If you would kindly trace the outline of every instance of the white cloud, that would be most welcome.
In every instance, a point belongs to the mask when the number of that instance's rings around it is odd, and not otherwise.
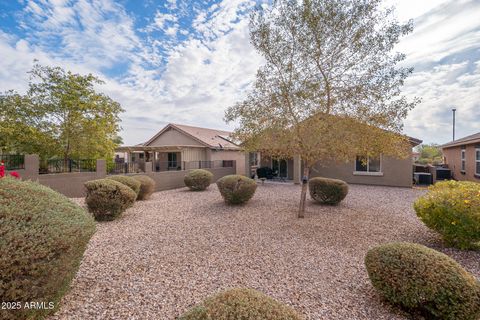
[[[188,2],[169,0],[163,3],[163,11],[170,10],[167,14],[156,11],[147,28],[136,30],[134,18],[127,13],[123,7],[113,0],[83,0],[71,1],[34,0],[25,2],[24,18],[19,21],[28,36],[21,38],[0,31],[0,90],[13,89],[24,91],[27,85],[27,73],[36,57],[43,64],[56,65],[80,73],[94,73],[107,81],[100,89],[120,103],[127,111],[122,115],[124,131],[122,135],[126,143],[133,144],[146,140],[169,121],[211,127],[228,128],[222,120],[225,109],[244,97],[262,61],[251,45],[248,32],[248,11],[255,3],[248,0],[225,0],[204,9],[190,9],[196,13],[190,30],[180,23]],[[401,42],[398,48],[407,53],[407,64],[416,66],[416,70],[405,86],[406,95],[422,97],[423,101],[409,116],[405,125],[405,132],[428,142],[447,142],[451,137],[450,112],[452,104],[458,108],[458,135],[466,135],[479,131],[480,113],[480,52],[480,23],[476,17],[480,16],[480,5],[479,1],[427,0],[388,0],[387,4],[397,5],[399,20],[415,19],[416,31]],[[108,70],[122,65],[124,69],[118,76],[106,76]],[[155,37],[153,31],[159,31],[168,36]],[[182,42],[178,42],[177,35],[188,37]],[[139,37],[146,31],[147,39]]]

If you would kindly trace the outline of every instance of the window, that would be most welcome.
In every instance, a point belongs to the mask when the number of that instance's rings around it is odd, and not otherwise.
[[[476,168],[475,173],[476,175],[480,175],[480,145],[475,147],[475,158]]]
[[[168,167],[171,168],[177,168],[177,153],[168,152]]]
[[[355,173],[361,174],[363,173],[367,174],[371,173],[375,174],[376,173],[380,174],[382,169],[381,164],[381,157],[372,157],[358,156],[356,157],[355,166]]]
[[[464,172],[466,168],[466,164],[465,151],[466,153],[465,147],[462,147],[461,154],[461,171],[463,171]]]

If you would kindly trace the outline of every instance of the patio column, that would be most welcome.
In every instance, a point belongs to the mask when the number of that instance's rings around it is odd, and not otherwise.
[[[295,184],[300,184],[302,176],[301,169],[301,159],[299,155],[295,155],[293,159],[293,179]]]

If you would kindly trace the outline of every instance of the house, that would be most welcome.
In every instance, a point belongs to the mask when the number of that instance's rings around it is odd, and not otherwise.
[[[231,137],[232,132],[170,123],[161,130],[145,143],[117,148],[118,158],[138,164],[140,169],[147,162],[152,163],[153,171],[160,171],[181,170],[230,165],[234,160],[237,174],[252,176],[258,167],[269,167],[275,172],[278,178],[300,183],[303,170],[300,157],[296,157],[288,159],[274,159],[257,152],[246,154],[242,151],[240,146]],[[376,159],[365,159],[360,156],[347,163],[316,163],[311,173],[312,177],[318,176],[341,179],[349,183],[394,186],[411,187],[413,172],[411,159],[397,159],[383,156]],[[423,141],[409,137],[410,144],[412,148]]]
[[[412,161],[413,163],[417,162],[420,158],[421,154],[418,152],[412,152]]]
[[[220,130],[197,127],[170,123],[163,128],[145,143],[132,146],[123,146],[116,149],[117,158],[122,159],[130,163],[138,163],[141,170],[146,162],[152,163],[152,171],[158,171],[185,170],[189,169],[206,168],[221,166],[229,166],[235,163],[237,174],[246,175],[246,158],[240,147],[235,143],[231,137],[231,132]]]
[[[452,141],[441,146],[442,152],[444,156],[444,162],[448,167],[451,170],[452,176],[455,180],[467,180],[480,182],[480,132],[460,139]]]
[[[346,163],[324,162],[317,162],[312,168],[310,175],[312,177],[324,177],[344,180],[348,183],[358,184],[391,186],[404,187],[412,187],[413,169],[411,158],[399,159],[391,157],[381,156],[377,158],[366,158],[359,155],[351,161]],[[297,183],[300,183],[303,170],[299,156],[292,159],[274,159],[265,156],[257,155],[256,158],[260,157],[259,164],[260,167],[269,167],[276,171],[278,176],[284,179],[292,180]],[[410,147],[412,148],[420,144],[423,141],[409,137]]]

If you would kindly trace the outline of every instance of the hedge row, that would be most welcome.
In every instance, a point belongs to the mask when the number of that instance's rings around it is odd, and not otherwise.
[[[148,176],[140,175],[134,176],[111,176],[105,179],[101,179],[85,182],[86,194],[85,201],[90,212],[94,215],[95,219],[100,221],[107,220],[113,220],[134,204],[135,200],[144,200],[148,199],[155,189],[155,181]]]

